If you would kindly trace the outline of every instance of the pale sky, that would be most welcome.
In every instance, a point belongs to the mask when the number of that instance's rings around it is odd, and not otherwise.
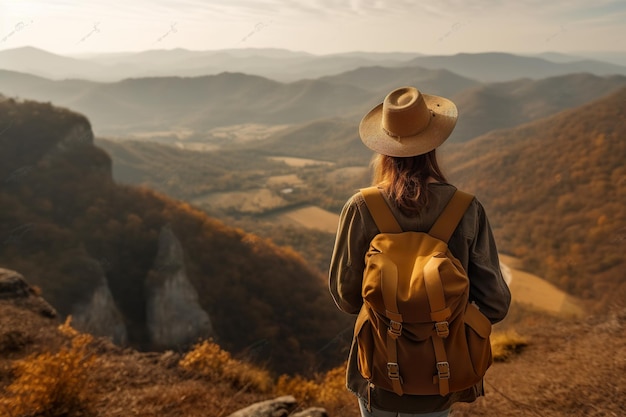
[[[199,50],[272,47],[321,54],[354,51],[383,52],[408,52],[446,55],[461,52],[499,51],[516,53],[598,51],[626,51],[626,0],[418,0],[131,0],[0,0],[0,50],[24,46],[32,46],[61,54],[131,51],[180,48]]]

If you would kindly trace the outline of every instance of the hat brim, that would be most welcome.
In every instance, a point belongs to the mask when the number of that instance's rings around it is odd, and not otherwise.
[[[427,153],[441,145],[450,135],[454,129],[458,116],[458,112],[455,104],[446,98],[421,93],[427,106],[432,111],[432,117],[426,129],[416,135],[399,138],[390,136],[382,127],[382,103],[374,108],[364,116],[359,125],[359,132],[361,140],[367,147],[380,154],[397,157],[409,157]]]

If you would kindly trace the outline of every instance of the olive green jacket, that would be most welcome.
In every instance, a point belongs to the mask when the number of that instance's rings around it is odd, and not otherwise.
[[[494,323],[503,319],[507,313],[511,298],[509,290],[500,270],[497,247],[483,207],[478,200],[474,199],[449,241],[449,249],[459,260],[467,272],[470,279],[470,302],[475,302],[482,313]],[[329,285],[332,296],[339,309],[349,314],[358,314],[362,305],[361,286],[366,254],[371,240],[379,232],[361,194],[356,192],[346,203],[341,213],[329,273]],[[360,397],[367,399],[369,393],[373,407],[384,410],[409,413],[426,413],[448,409],[455,401],[470,402],[483,394],[482,383],[465,391],[453,393],[446,396],[433,395],[425,396],[405,395],[399,396],[392,392],[370,386],[359,373],[356,361],[356,345],[353,340],[348,360],[347,379],[348,389]],[[429,187],[431,198],[428,207],[417,216],[407,217],[385,197],[399,223],[405,231],[428,231],[456,190],[453,185],[433,182]]]

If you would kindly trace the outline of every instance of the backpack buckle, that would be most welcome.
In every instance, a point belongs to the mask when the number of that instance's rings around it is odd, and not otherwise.
[[[450,375],[449,362],[445,361],[447,362],[437,362],[436,366],[437,366],[438,377],[440,380],[443,379],[449,379]]]
[[[435,322],[435,329],[438,336],[442,338],[446,338],[449,334],[449,325],[448,321],[443,321],[439,322]]]
[[[398,363],[389,362],[387,365],[388,373],[388,377],[393,380],[400,380],[399,367]]]
[[[388,334],[390,337],[397,338],[401,335],[402,329],[402,324],[403,323],[392,320],[390,320],[390,323],[388,329]]]

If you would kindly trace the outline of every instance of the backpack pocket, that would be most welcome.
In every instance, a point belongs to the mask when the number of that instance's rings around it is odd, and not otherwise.
[[[357,361],[359,371],[364,378],[370,380],[372,376],[372,366],[374,347],[374,343],[371,323],[365,305],[361,309],[355,323],[354,335],[357,345]]]
[[[466,335],[468,348],[472,364],[476,375],[482,377],[493,362],[490,341],[489,337],[491,333],[492,325],[488,318],[482,314],[476,306],[469,304],[465,313]]]

